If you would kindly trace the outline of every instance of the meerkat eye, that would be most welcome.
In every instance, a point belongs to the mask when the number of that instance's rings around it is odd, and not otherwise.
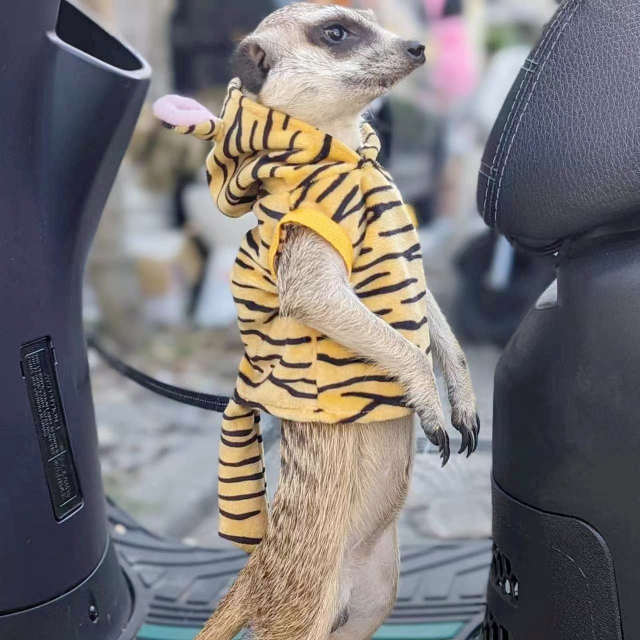
[[[333,42],[341,42],[345,40],[349,35],[349,31],[341,25],[336,24],[325,28],[324,32],[327,37]]]

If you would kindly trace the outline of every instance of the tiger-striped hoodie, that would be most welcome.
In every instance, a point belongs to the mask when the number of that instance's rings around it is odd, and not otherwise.
[[[430,349],[425,300],[426,285],[417,232],[400,195],[387,172],[376,162],[381,146],[374,131],[365,123],[362,128],[362,145],[357,152],[310,125],[256,103],[243,95],[237,80],[231,83],[220,122],[209,121],[192,127],[170,127],[216,143],[207,161],[207,176],[214,201],[223,213],[234,218],[253,212],[258,222],[241,244],[230,280],[246,352],[240,365],[234,401],[228,406],[223,425],[219,484],[222,536],[251,551],[262,537],[266,521],[266,505],[260,433],[254,411],[261,410],[282,419],[301,422],[345,423],[383,421],[409,415],[402,388],[380,368],[294,319],[280,316],[275,264],[287,224],[307,226],[327,240],[344,259],[352,287],[364,304],[426,353]]]

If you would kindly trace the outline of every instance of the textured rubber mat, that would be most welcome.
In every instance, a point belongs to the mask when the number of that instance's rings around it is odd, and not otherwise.
[[[243,552],[187,546],[183,542],[164,539],[149,532],[113,504],[109,502],[109,521],[121,561],[136,593],[136,605],[146,609],[145,620],[148,625],[195,628],[204,624],[248,558]],[[396,606],[388,625],[440,624],[456,623],[466,627],[483,612],[488,575],[492,554],[492,544],[489,540],[448,543],[437,542],[403,548],[401,580]]]

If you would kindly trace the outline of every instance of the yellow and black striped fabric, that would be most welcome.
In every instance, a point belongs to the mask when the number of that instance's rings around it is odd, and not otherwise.
[[[265,473],[259,413],[253,409],[241,405],[232,399],[224,412],[219,454],[218,494],[220,519],[219,524],[219,535],[250,553],[261,540],[267,525],[267,503]]]
[[[369,309],[428,354],[430,345],[425,298],[426,286],[417,231],[398,191],[387,172],[376,162],[381,145],[374,131],[364,123],[362,129],[362,147],[356,152],[314,127],[252,101],[243,94],[237,81],[232,81],[220,120],[172,129],[216,142],[207,162],[207,174],[214,201],[222,212],[235,218],[253,211],[258,223],[242,242],[230,280],[245,349],[236,386],[236,409],[245,413],[247,424],[251,421],[247,407],[291,421],[337,423],[384,421],[412,414],[404,400],[402,388],[378,367],[298,321],[280,316],[276,271],[279,248],[289,226],[297,223],[313,230],[329,242],[343,258],[353,289]],[[235,482],[236,495],[249,496],[246,503],[236,500],[233,508],[222,498],[222,532],[225,537],[245,545],[261,538],[256,522],[264,522],[255,503],[257,469],[250,468],[245,487]],[[232,464],[258,457],[254,450],[227,446],[221,453],[221,493],[224,497]],[[247,447],[254,447],[256,431],[243,424]],[[232,432],[231,419],[224,422],[225,431]]]

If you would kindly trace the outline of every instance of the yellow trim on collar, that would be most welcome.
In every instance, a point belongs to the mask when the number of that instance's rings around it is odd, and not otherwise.
[[[271,244],[268,257],[269,268],[273,276],[277,277],[275,270],[275,260],[279,247],[282,227],[286,224],[299,224],[314,231],[329,243],[340,255],[343,259],[347,268],[348,275],[351,274],[353,263],[353,250],[349,236],[344,228],[321,212],[309,209],[301,209],[287,213],[278,223],[275,232],[275,236]]]

